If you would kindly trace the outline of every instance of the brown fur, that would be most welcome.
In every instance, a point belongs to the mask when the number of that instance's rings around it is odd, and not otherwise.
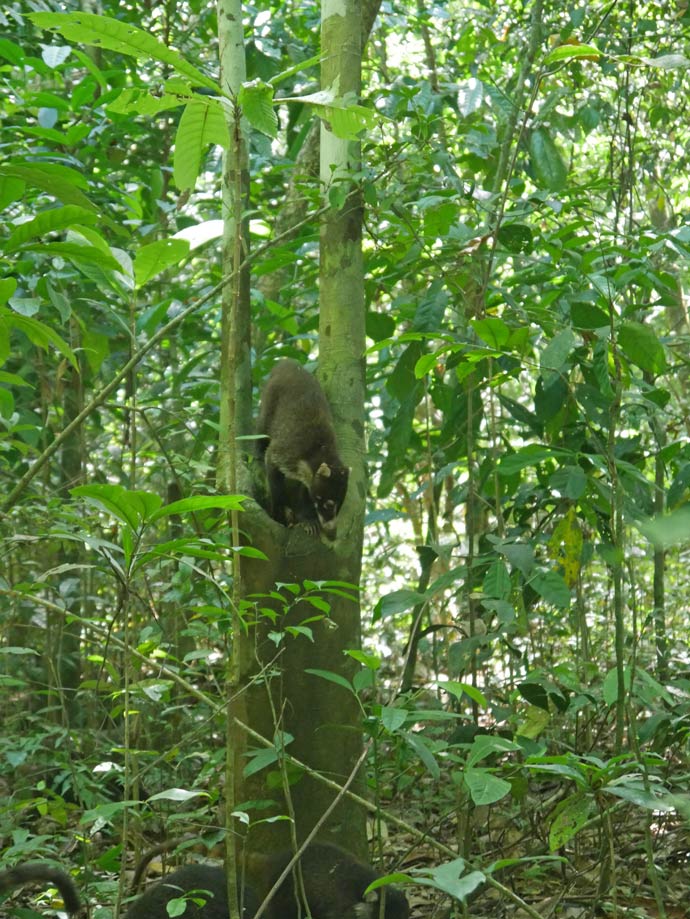
[[[385,889],[385,919],[409,919],[409,907],[404,893],[393,887],[380,888],[365,897],[363,892],[379,876],[371,867],[360,862],[352,855],[336,845],[324,843],[311,843],[299,859],[309,913],[302,904],[301,916],[311,915],[315,919],[379,919],[381,898]],[[265,897],[292,857],[292,852],[284,851],[273,855],[249,854],[247,865],[247,874],[261,898]],[[297,890],[291,873],[281,885],[267,908],[266,919],[298,919],[300,913]]]
[[[286,525],[300,525],[314,536],[321,531],[329,538],[336,537],[336,519],[346,495],[349,471],[339,457],[330,407],[316,378],[292,360],[282,360],[275,365],[264,387],[256,432],[264,436],[259,442],[259,455],[264,459],[270,495],[270,514],[278,521]]]
[[[75,884],[71,877],[63,870],[42,862],[29,862],[10,869],[0,872],[0,893],[6,893],[17,887],[30,883],[39,883],[56,887],[62,897],[66,912],[72,916],[78,916],[81,910],[81,901]]]

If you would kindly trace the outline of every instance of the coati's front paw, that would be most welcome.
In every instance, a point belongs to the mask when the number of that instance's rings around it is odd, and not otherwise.
[[[317,521],[302,521],[297,524],[299,526],[307,532],[307,534],[313,537],[318,537],[320,533],[320,527]]]

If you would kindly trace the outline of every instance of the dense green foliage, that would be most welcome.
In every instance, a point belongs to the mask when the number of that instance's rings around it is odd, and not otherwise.
[[[675,904],[674,858],[689,811],[690,695],[685,554],[689,525],[688,338],[690,17],[681,3],[477,2],[382,6],[366,44],[363,112],[334,99],[299,102],[317,90],[319,9],[311,4],[246,5],[247,88],[243,103],[251,127],[251,254],[255,382],[264,378],[277,353],[317,357],[319,187],[308,154],[317,115],[340,119],[343,132],[362,129],[368,351],[370,496],[363,585],[367,614],[360,693],[365,729],[374,739],[370,776],[378,797],[467,861],[425,879],[460,896],[513,860],[511,884],[531,901],[548,889],[637,902],[641,914]],[[61,839],[77,832],[86,862],[102,873],[118,869],[123,830],[148,836],[191,829],[215,843],[223,756],[223,670],[227,649],[231,551],[222,498],[176,505],[177,500],[214,493],[222,268],[219,257],[221,102],[211,92],[217,67],[215,10],[202,3],[124,6],[105,2],[103,13],[147,32],[134,57],[132,32],[96,17],[104,34],[96,49],[84,42],[93,20],[49,33],[25,2],[0,11],[2,158],[0,162],[0,629],[1,838],[9,861],[59,852]],[[256,750],[254,768],[273,766],[275,753]],[[406,863],[436,865],[452,856],[435,853]],[[557,852],[566,859],[557,872],[547,858]],[[417,843],[408,829],[396,848]]]

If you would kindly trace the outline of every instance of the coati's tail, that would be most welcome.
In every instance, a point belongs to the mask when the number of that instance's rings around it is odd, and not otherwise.
[[[4,893],[25,884],[38,882],[52,885],[57,888],[62,898],[67,912],[71,915],[75,915],[80,911],[81,905],[80,896],[72,879],[65,871],[42,862],[31,862],[0,872],[0,892]]]

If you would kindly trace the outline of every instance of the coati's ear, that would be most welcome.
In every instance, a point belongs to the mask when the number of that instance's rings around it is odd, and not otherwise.
[[[323,462],[317,469],[316,474],[325,478],[329,478],[331,475],[331,468],[327,463]]]

